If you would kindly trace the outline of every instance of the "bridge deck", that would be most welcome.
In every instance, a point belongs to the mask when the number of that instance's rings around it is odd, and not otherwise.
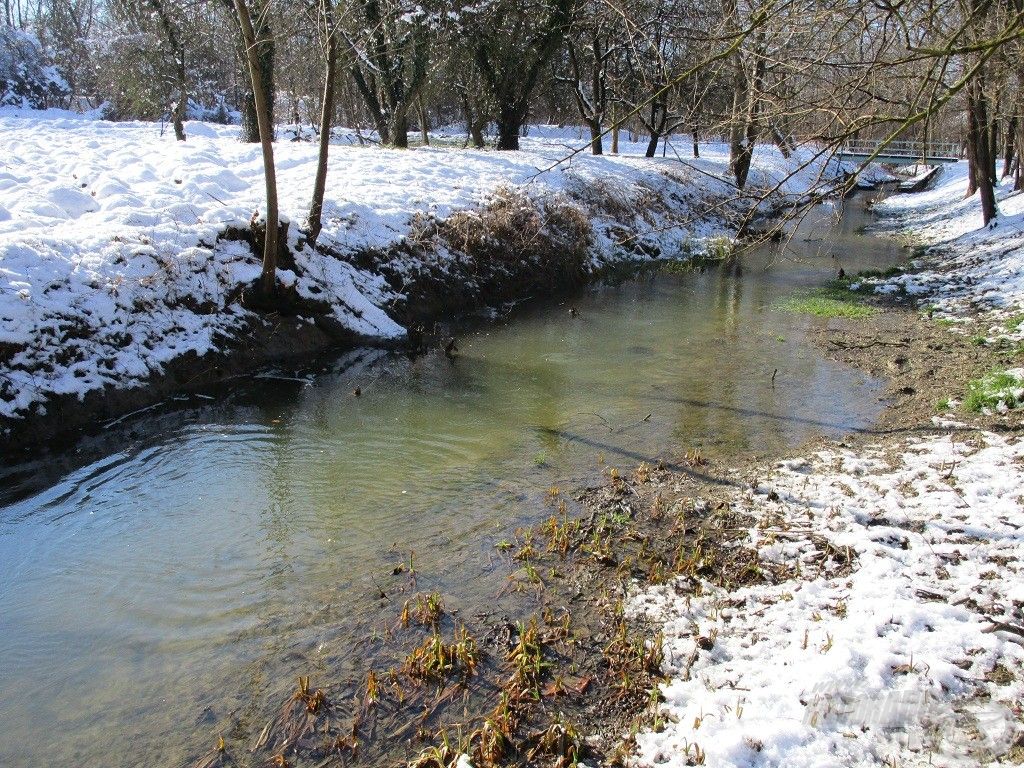
[[[878,141],[861,140],[849,142],[839,149],[837,155],[840,160],[865,160],[878,152],[874,160],[881,163],[906,165],[911,164],[921,164],[932,165],[958,162],[961,158],[961,148],[958,144],[946,142],[894,141],[882,146],[882,142]]]
[[[909,165],[918,164],[927,165],[957,163],[961,158],[957,156],[929,156],[925,158],[920,155],[914,156],[883,153],[874,158],[872,162],[897,165]],[[836,156],[841,161],[846,160],[863,161],[871,157],[871,153],[857,153],[841,151]]]

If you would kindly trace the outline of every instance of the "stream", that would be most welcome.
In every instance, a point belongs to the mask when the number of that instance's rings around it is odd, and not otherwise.
[[[597,482],[608,467],[630,470],[642,461],[675,464],[690,449],[723,461],[792,451],[810,439],[870,429],[881,410],[882,383],[825,358],[809,341],[809,331],[829,320],[783,312],[777,305],[795,292],[819,286],[838,272],[890,267],[905,256],[898,245],[860,233],[871,217],[855,197],[840,218],[832,205],[819,207],[784,245],[766,245],[707,268],[648,270],[616,285],[594,286],[568,297],[530,302],[459,326],[459,354],[452,361],[436,350],[413,359],[395,352],[361,349],[317,360],[299,370],[273,371],[236,380],[228,389],[125,419],[65,454],[5,468],[0,475],[0,764],[6,766],[177,766],[209,749],[226,722],[256,733],[299,675],[358,677],[369,636],[395,619],[403,598],[380,599],[398,585],[394,566],[412,561],[421,590],[437,589],[462,612],[511,609],[517,596],[500,592],[506,575],[494,545],[547,513],[542,500],[551,485],[569,489]]]

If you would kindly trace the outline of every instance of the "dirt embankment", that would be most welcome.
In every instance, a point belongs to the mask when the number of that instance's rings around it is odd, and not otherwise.
[[[974,413],[963,408],[949,409],[948,402],[963,400],[969,383],[994,369],[1006,369],[1021,365],[1022,353],[1017,344],[981,343],[979,334],[987,324],[979,319],[966,319],[953,328],[906,303],[877,302],[878,312],[868,317],[851,320],[836,319],[817,332],[816,341],[825,354],[886,381],[885,407],[876,427],[849,439],[877,442],[888,437],[898,438],[917,433],[945,433],[951,429],[945,422],[951,419],[963,424],[960,430],[1016,431],[1021,428],[1020,420],[1013,415]]]

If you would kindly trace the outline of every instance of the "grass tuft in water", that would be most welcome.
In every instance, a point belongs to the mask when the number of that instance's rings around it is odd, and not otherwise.
[[[780,309],[791,312],[829,318],[864,318],[875,314],[877,310],[865,304],[863,299],[857,294],[837,285],[833,284],[812,292],[792,297],[777,305]]]
[[[969,411],[979,412],[985,409],[1000,410],[1018,408],[1024,401],[1024,379],[1015,371],[993,371],[981,378],[968,383],[964,405]]]

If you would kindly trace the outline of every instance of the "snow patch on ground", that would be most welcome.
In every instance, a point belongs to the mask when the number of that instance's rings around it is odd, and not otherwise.
[[[825,451],[808,459],[780,463],[767,482],[738,497],[735,503],[757,521],[748,538],[763,561],[799,563],[800,576],[780,583],[726,591],[706,583],[699,598],[685,582],[647,589],[632,597],[631,611],[662,624],[668,681],[663,687],[662,726],[639,734],[635,765],[678,767],[689,765],[819,767],[839,765],[953,766],[986,764],[1008,750],[1021,732],[1024,656],[1019,629],[1024,622],[1024,579],[1020,572],[1024,551],[1024,441],[981,432],[966,443],[949,436],[906,440],[895,455],[878,449]]]

